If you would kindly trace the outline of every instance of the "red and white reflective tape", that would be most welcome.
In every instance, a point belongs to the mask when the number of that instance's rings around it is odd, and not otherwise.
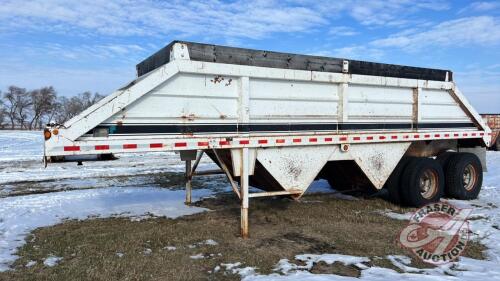
[[[295,135],[285,136],[253,136],[238,138],[209,138],[173,139],[158,139],[130,140],[116,140],[111,142],[87,141],[78,141],[72,146],[65,146],[59,149],[68,154],[90,154],[137,151],[137,152],[154,151],[191,150],[218,148],[264,147],[285,146],[300,146],[309,145],[370,143],[412,141],[447,139],[462,139],[481,138],[492,135],[483,131],[451,132],[441,132],[428,132],[416,133],[412,132],[392,133],[371,133],[340,135],[305,135],[299,136]]]

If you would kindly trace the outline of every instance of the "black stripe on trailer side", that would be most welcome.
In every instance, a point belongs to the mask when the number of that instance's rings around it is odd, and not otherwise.
[[[96,127],[96,129],[107,128],[110,135],[127,135],[150,134],[216,134],[239,133],[250,133],[259,132],[272,133],[317,131],[327,131],[332,132],[341,131],[364,130],[384,130],[407,129],[439,129],[476,128],[473,123],[462,122],[458,123],[421,123],[417,124],[409,123],[286,123],[278,124],[274,123],[256,124],[239,124],[235,123],[227,124],[141,124],[103,125]],[[86,134],[94,134],[92,130]]]
[[[280,132],[301,131],[334,131],[338,130],[338,123],[286,123],[284,124],[245,124],[241,126],[243,132]]]
[[[411,129],[414,127],[412,123],[339,123],[339,130],[343,131],[346,130],[378,130],[399,129]]]
[[[467,122],[461,122],[459,123],[418,123],[416,124],[416,128],[421,129],[434,129],[453,128],[478,128],[473,124],[475,123]]]

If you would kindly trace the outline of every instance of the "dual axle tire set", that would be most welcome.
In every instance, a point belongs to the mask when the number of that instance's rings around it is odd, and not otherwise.
[[[481,162],[475,154],[469,153],[465,153],[445,152],[434,159],[423,157],[404,157],[399,163],[390,176],[385,185],[388,192],[390,201],[394,203],[409,206],[420,207],[430,203],[439,201],[443,196],[464,200],[476,199],[481,189],[483,172]]]

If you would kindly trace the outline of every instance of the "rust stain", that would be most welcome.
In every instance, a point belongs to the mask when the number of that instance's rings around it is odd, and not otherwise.
[[[117,126],[122,126],[123,125],[123,121],[117,121]]]
[[[210,81],[215,84],[220,83],[223,81],[224,81],[224,77],[220,76],[222,75],[218,75],[214,77],[215,78],[210,80]]]
[[[187,115],[183,115],[182,114],[181,119],[189,120],[187,121],[193,121],[196,117],[196,115],[194,114],[191,114]]]
[[[221,114],[220,117],[220,119],[226,119],[227,117],[227,115]]]
[[[372,156],[369,160],[371,163],[376,169],[377,170],[381,170],[383,166],[384,162],[384,158],[383,155],[379,154]]]
[[[295,181],[298,181],[299,178],[302,173],[302,169],[301,169],[300,165],[296,165],[296,164],[294,161],[290,160],[288,161],[287,162],[286,169],[288,173],[288,175],[292,176]]]

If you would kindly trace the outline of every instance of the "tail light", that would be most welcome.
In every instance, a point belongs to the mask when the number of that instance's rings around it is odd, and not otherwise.
[[[52,135],[49,129],[44,129],[44,136],[45,140],[46,140],[50,139]]]

